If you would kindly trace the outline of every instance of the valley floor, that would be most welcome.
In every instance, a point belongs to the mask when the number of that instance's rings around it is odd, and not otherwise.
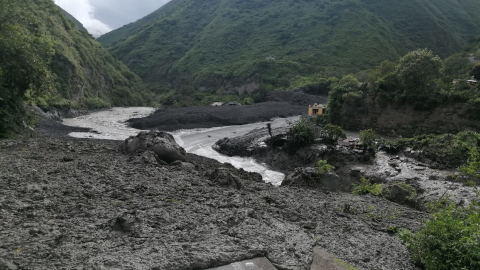
[[[312,95],[305,93],[300,90],[290,90],[286,91],[277,91],[271,92],[267,98],[267,102],[244,106],[221,106],[217,107],[211,106],[191,107],[169,108],[163,108],[148,117],[129,120],[131,126],[138,129],[158,129],[164,131],[172,131],[180,129],[209,128],[214,127],[236,125],[242,125],[252,123],[268,121],[274,118],[283,118],[291,116],[306,115],[308,111],[308,106],[315,103],[322,104],[327,102],[326,96]]]
[[[372,196],[356,196],[349,194],[289,187],[275,187],[262,181],[258,174],[238,170],[227,164],[190,154],[187,161],[194,166],[159,165],[151,156],[144,154],[129,156],[118,152],[119,142],[76,139],[38,135],[32,138],[0,141],[0,268],[9,270],[18,269],[204,269],[264,255],[279,269],[306,270],[311,267],[313,247],[318,246],[360,269],[417,269],[411,262],[407,249],[390,229],[396,227],[417,230],[427,215],[422,212]],[[230,185],[229,179],[238,179],[242,187]]]

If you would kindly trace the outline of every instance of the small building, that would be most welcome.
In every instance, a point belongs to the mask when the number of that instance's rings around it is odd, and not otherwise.
[[[318,105],[320,104],[315,103],[314,105],[310,105],[308,111],[308,115],[311,116],[316,115],[320,116],[326,113],[326,106],[322,104]]]
[[[474,78],[475,77],[471,77],[468,81],[467,79],[467,83],[470,85],[476,85],[478,82],[479,81]]]

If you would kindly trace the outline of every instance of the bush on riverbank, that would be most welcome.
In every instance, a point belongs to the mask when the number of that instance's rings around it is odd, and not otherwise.
[[[353,184],[353,194],[358,195],[362,195],[371,194],[376,196],[380,196],[381,194],[383,185],[382,184],[378,184],[372,183],[367,178],[363,177],[362,176],[359,183]]]
[[[315,133],[313,125],[311,121],[305,117],[303,117],[293,123],[289,123],[289,129],[287,133],[287,148],[289,152],[296,152],[299,148],[313,144],[315,140]]]
[[[404,240],[412,255],[412,258],[418,263],[424,265],[426,270],[455,270],[480,269],[480,211],[477,205],[473,205],[468,208],[460,208],[455,206],[451,206],[431,215],[430,218],[419,232],[415,234],[405,230],[400,232],[400,237]]]
[[[478,150],[480,147],[480,133],[469,131],[464,131],[455,135],[451,134],[435,135],[424,135],[408,138],[396,140],[394,143],[397,147],[405,149],[405,148],[409,147],[413,149],[422,151],[426,157],[432,160],[448,166],[449,167],[458,167],[466,164],[471,156],[472,151]]]
[[[319,160],[316,165],[317,169],[317,174],[322,175],[328,173],[329,173],[335,169],[335,167],[329,164],[328,163],[326,160]]]

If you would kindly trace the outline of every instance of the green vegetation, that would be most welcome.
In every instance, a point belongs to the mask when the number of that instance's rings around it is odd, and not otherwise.
[[[174,0],[145,18],[104,35],[98,39],[125,63],[158,93],[164,93],[176,90],[179,98],[198,92],[217,94],[250,92],[256,89],[281,89],[323,84],[325,78],[358,72],[375,66],[385,60],[394,60],[416,48],[428,48],[443,57],[453,54],[480,34],[480,7],[476,0],[399,1],[389,0],[319,0],[315,1],[275,0],[214,0],[210,1]],[[351,93],[345,97],[354,101],[358,97]]]
[[[383,185],[381,184],[376,184],[369,182],[371,181],[364,177],[360,178],[360,183],[353,184],[353,194],[358,195],[373,194],[371,195],[380,196],[381,194]]]
[[[378,66],[366,72],[364,76],[346,75],[336,83],[332,84],[332,89],[329,94],[327,122],[351,128],[360,122],[360,119],[373,117],[372,111],[378,111],[390,105],[396,107],[403,105],[413,106],[417,110],[431,110],[440,106],[451,106],[457,104],[463,117],[470,120],[480,120],[480,84],[474,85],[470,84],[466,81],[474,72],[473,65],[467,53],[457,54],[443,61],[431,51],[426,49],[420,49],[407,54],[396,62],[384,61]],[[361,78],[363,82],[359,82],[356,78]],[[452,78],[459,79],[454,83]]]
[[[376,133],[373,129],[370,129],[366,130],[360,131],[359,135],[360,141],[361,139],[363,146],[364,144],[364,152],[371,151],[369,152],[373,152],[374,155],[377,150],[377,147],[375,143],[378,137]]]
[[[49,62],[54,53],[52,39],[40,32],[33,36],[28,29],[19,25],[29,23],[28,19],[21,16],[18,7],[6,0],[0,0],[0,70],[0,137],[9,136],[13,131],[13,129],[18,122],[18,116],[22,114],[23,110],[23,97],[27,91],[38,94],[42,94],[48,92],[53,86],[53,80],[52,75],[48,67]]]
[[[289,129],[287,133],[287,148],[290,152],[294,152],[300,148],[306,146],[313,144],[315,140],[315,134],[313,125],[311,121],[305,117],[303,117],[298,120],[289,124]]]
[[[422,150],[426,157],[432,160],[451,167],[457,167],[465,165],[471,160],[473,167],[478,160],[475,156],[480,146],[480,134],[472,131],[465,131],[454,135],[450,134],[436,135],[423,135],[410,138],[398,139],[394,144],[402,148],[410,147],[415,150]]]
[[[477,205],[473,205],[468,208],[462,208],[451,206],[434,213],[419,232],[415,234],[405,230],[401,231],[399,235],[405,242],[411,253],[415,261],[424,265],[426,270],[451,270],[480,269],[480,212]]]
[[[319,160],[316,165],[317,169],[317,173],[320,175],[326,174],[329,173],[335,169],[335,167],[329,164],[328,163],[326,160]]]
[[[334,125],[330,124],[326,124],[328,125],[323,126],[321,131],[321,135],[320,136],[324,139],[327,144],[337,144],[338,140],[341,139],[346,139],[346,135],[344,131],[341,127]]]
[[[87,33],[77,29],[73,22],[66,18],[61,10],[51,0],[13,1],[0,0],[0,137],[8,136],[21,121],[23,113],[23,106],[25,102],[43,107],[80,107],[101,108],[113,105],[139,105],[147,103],[148,94],[140,85],[142,80],[130,71],[126,66],[122,64]]]
[[[81,31],[89,33],[88,32],[88,31],[83,25],[83,24],[70,14],[66,11],[61,8],[60,8],[64,16],[71,20],[77,28],[78,29]]]

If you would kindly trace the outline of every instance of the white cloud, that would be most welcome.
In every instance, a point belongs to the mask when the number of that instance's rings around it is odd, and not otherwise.
[[[112,30],[112,28],[106,24],[99,20],[94,17],[95,13],[95,8],[90,2],[90,0],[55,0],[55,3],[73,16],[82,23],[89,33],[96,37],[97,37]]]

